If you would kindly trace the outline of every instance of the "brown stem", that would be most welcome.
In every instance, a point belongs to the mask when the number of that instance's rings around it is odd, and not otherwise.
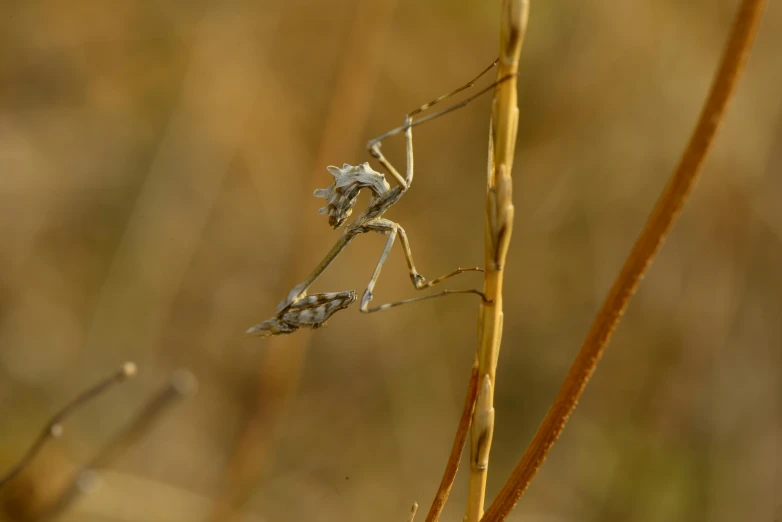
[[[520,461],[481,520],[485,522],[500,522],[506,518],[530,483],[563,429],[598,362],[614,330],[646,270],[661,246],[689,195],[733,93],[754,39],[764,6],[764,0],[744,0],[739,10],[719,69],[695,130],[678,166],[664,190],[603,304],[554,402]]]
[[[446,466],[442,480],[426,518],[424,522],[437,522],[446,503],[458,469],[460,459],[469,430],[478,388],[478,362],[476,358],[473,364],[464,404],[451,451]]]

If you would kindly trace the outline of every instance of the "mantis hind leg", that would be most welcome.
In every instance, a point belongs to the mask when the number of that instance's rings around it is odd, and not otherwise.
[[[368,308],[369,303],[373,298],[373,290],[388,255],[398,234],[402,243],[412,282],[416,289],[428,288],[458,274],[470,271],[483,271],[478,268],[457,269],[443,276],[427,281],[419,274],[415,268],[406,234],[400,225],[385,219],[379,219],[371,224],[367,229],[381,233],[388,234],[388,238],[371,278],[362,297],[359,310],[364,313],[370,313],[418,301],[454,294],[465,294],[469,293],[479,295],[485,300],[484,293],[476,289],[460,290],[446,290],[433,294],[421,296]]]

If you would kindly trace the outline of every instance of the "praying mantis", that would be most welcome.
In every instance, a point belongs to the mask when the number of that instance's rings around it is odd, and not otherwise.
[[[408,238],[403,227],[396,222],[383,218],[384,213],[404,195],[412,184],[414,171],[412,128],[463,107],[511,77],[502,78],[464,100],[445,109],[413,121],[414,117],[433,106],[471,87],[500,61],[496,60],[469,82],[419,107],[406,115],[403,124],[367,142],[368,151],[397,183],[392,189],[383,173],[373,170],[367,162],[356,166],[345,164],[341,168],[328,165],[327,170],[335,178],[329,187],[315,190],[314,195],[326,199],[327,203],[318,213],[328,215],[330,225],[335,229],[341,227],[352,213],[360,191],[367,188],[371,193],[368,207],[351,223],[346,226],[337,242],[303,282],[292,288],[284,300],[280,302],[273,317],[247,330],[245,334],[266,337],[292,333],[302,327],[320,328],[337,312],[348,307],[357,300],[356,292],[352,290],[307,295],[307,291],[344,249],[360,234],[374,232],[389,236],[361,300],[359,310],[363,313],[370,313],[413,302],[455,294],[477,294],[485,301],[485,295],[478,289],[446,290],[377,306],[368,307],[373,298],[373,290],[389,253],[398,236],[402,246],[413,286],[417,290],[426,289],[464,272],[483,272],[481,268],[460,268],[428,281],[416,270]],[[382,141],[404,132],[406,147],[406,168],[403,176],[381,152]]]

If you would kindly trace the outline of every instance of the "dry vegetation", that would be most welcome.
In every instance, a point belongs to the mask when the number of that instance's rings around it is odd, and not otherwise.
[[[0,470],[13,463],[61,404],[130,358],[142,369],[137,378],[86,406],[28,470],[21,499],[5,494],[0,516],[12,520],[31,513],[132,419],[138,407],[181,365],[199,376],[199,396],[174,408],[105,471],[100,489],[78,500],[65,517],[73,521],[230,519],[242,505],[251,521],[403,520],[412,500],[427,503],[443,473],[475,347],[475,303],[464,297],[431,301],[366,316],[350,309],[335,316],[327,329],[263,342],[245,340],[241,332],[266,314],[334,242],[311,191],[328,183],[324,165],[366,161],[363,141],[401,123],[403,113],[468,79],[496,56],[499,11],[494,3],[468,2],[226,2],[203,5],[174,1],[109,4],[79,0],[65,3],[8,2],[0,19],[0,417]],[[782,69],[779,65],[782,7],[771,2],[750,62],[696,193],[633,302],[567,430],[510,521],[523,520],[771,520],[782,515],[782,348],[782,218],[777,195],[782,193]],[[497,418],[487,496],[493,498],[541,421],[606,292],[691,132],[717,63],[738,2],[725,0],[688,3],[535,3],[519,69],[520,118],[514,182],[515,226],[504,290],[504,340],[495,393]],[[416,131],[416,181],[392,214],[407,230],[423,274],[482,263],[486,158],[489,98]],[[384,239],[358,240],[318,284],[325,291],[364,287]],[[376,291],[377,299],[392,300],[412,294],[402,255],[395,249]],[[467,481],[458,479],[442,520],[462,520]],[[384,149],[399,162],[403,156],[402,139]]]

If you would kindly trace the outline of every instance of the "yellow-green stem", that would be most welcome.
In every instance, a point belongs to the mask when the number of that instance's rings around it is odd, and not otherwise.
[[[522,42],[526,28],[528,9],[528,0],[503,0],[500,37],[500,56],[496,78],[511,78],[497,87],[492,104],[485,223],[485,260],[484,291],[487,300],[480,308],[478,359],[479,359],[478,393],[471,426],[470,465],[470,485],[465,520],[469,522],[477,522],[483,514],[490,448],[494,427],[494,414],[493,401],[497,360],[502,334],[503,317],[502,306],[502,290],[505,262],[513,225],[512,182],[511,177],[518,119],[516,78]]]

